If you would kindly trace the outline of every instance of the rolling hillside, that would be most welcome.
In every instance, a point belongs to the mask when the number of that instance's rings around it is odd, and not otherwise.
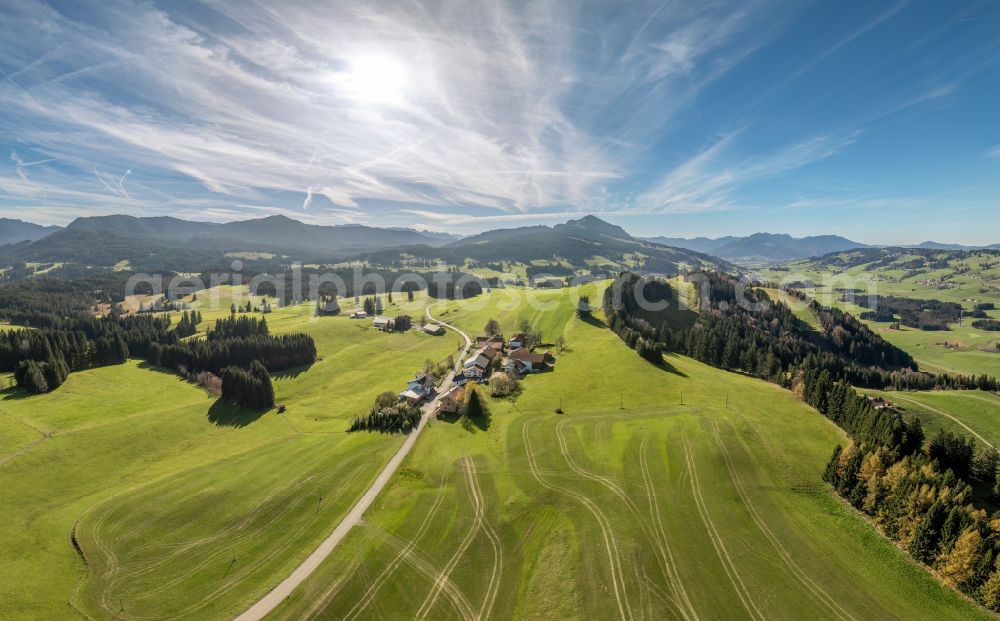
[[[760,271],[760,278],[790,285],[800,289],[824,305],[837,306],[856,315],[869,310],[845,300],[845,291],[854,289],[862,299],[869,294],[959,304],[966,315],[973,312],[978,304],[993,304],[1000,308],[1000,250],[944,250],[901,248],[868,248],[833,254],[794,262]],[[973,375],[985,373],[1000,377],[1000,333],[977,328],[973,324],[974,318],[967,318],[948,324],[948,330],[929,331],[883,321],[864,321],[885,339],[912,354],[923,368],[929,371]],[[986,318],[1000,319],[1000,310],[983,311]]]
[[[748,619],[961,619],[990,617],[938,584],[831,495],[819,478],[832,446],[845,440],[839,431],[785,390],[673,356],[668,371],[648,364],[626,348],[609,329],[575,318],[570,290],[528,293],[549,304],[543,313],[510,309],[515,290],[496,290],[484,300],[449,303],[446,318],[467,330],[478,330],[492,316],[509,332],[520,318],[532,318],[545,335],[564,335],[568,344],[552,372],[528,377],[517,399],[491,400],[489,425],[466,427],[443,419],[433,423],[361,526],[275,614],[276,619],[471,618]],[[598,288],[579,290],[600,298]]]

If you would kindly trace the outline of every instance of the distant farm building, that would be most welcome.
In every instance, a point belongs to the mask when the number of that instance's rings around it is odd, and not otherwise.
[[[438,324],[427,324],[422,328],[424,332],[430,335],[437,336],[441,336],[445,334],[445,330],[444,327]]]

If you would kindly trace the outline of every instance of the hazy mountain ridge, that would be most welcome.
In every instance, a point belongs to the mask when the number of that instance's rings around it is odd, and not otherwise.
[[[690,239],[663,237],[649,238],[652,241],[701,252],[734,262],[781,262],[838,252],[868,246],[840,236],[832,235],[809,236],[802,238],[796,238],[786,234],[757,233],[746,237],[728,236],[715,239],[704,237]]]
[[[0,245],[14,244],[26,241],[32,242],[43,238],[60,230],[62,227],[54,226],[44,226],[18,219],[0,218]]]

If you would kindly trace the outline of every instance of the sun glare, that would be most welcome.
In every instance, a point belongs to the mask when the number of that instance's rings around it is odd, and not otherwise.
[[[378,56],[362,56],[350,61],[350,76],[348,82],[349,88],[358,99],[375,103],[390,103],[398,101],[402,98],[402,93],[406,80],[405,70],[401,64],[390,58]]]

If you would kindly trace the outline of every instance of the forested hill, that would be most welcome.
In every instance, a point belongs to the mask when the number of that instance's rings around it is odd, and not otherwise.
[[[606,293],[604,309],[610,325],[628,344],[643,353],[643,345],[655,344],[662,349],[676,351],[716,367],[741,372],[791,388],[797,374],[810,369],[826,370],[833,380],[845,380],[856,386],[880,388],[893,387],[901,389],[968,388],[997,390],[996,378],[937,375],[921,372],[911,355],[885,340],[852,315],[835,308],[824,308],[813,301],[810,308],[820,321],[818,331],[797,317],[788,306],[772,301],[763,290],[755,289],[738,293],[739,282],[724,274],[707,274],[696,286],[702,306],[696,321],[691,327],[672,328],[668,320],[671,309],[659,313],[641,312],[627,301],[635,297],[627,292],[643,287],[645,291],[652,286],[655,295],[644,294],[648,300],[670,299],[669,291],[664,294],[665,283],[647,281],[630,272],[619,276]],[[621,304],[616,301],[615,291],[623,291]]]
[[[671,247],[635,238],[619,227],[591,215],[554,226],[536,226],[494,230],[459,240],[438,248],[416,247],[371,253],[366,257],[375,263],[388,264],[399,260],[404,254],[424,259],[436,259],[459,265],[467,259],[482,262],[500,262],[565,261],[576,267],[610,263],[619,266],[634,266],[647,272],[676,273],[685,265],[692,269],[715,269],[730,271],[737,269],[728,262],[694,251]]]

